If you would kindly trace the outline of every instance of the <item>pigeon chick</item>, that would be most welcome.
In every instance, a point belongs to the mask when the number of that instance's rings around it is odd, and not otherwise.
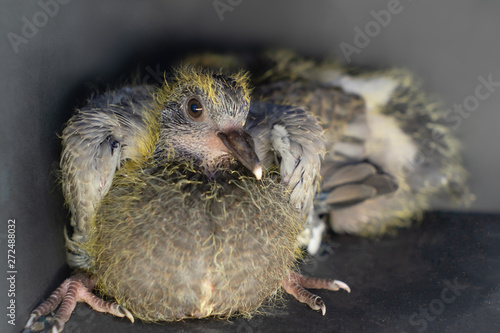
[[[132,320],[163,321],[212,316],[227,317],[233,314],[251,314],[265,301],[273,298],[282,287],[300,301],[325,314],[326,307],[320,298],[304,288],[351,291],[345,283],[335,280],[307,278],[295,272],[294,267],[299,254],[297,239],[307,218],[313,210],[313,200],[319,179],[320,161],[324,153],[323,132],[315,118],[301,108],[251,101],[248,75],[242,72],[228,75],[187,66],[176,69],[173,79],[156,90],[149,86],[126,87],[93,99],[69,121],[63,133],[63,152],[61,160],[63,190],[72,213],[73,233],[66,233],[69,265],[79,271],[64,282],[45,302],[32,312],[26,327],[30,328],[39,318],[60,306],[54,318],[53,332],[61,332],[78,301],[85,301],[96,310]],[[94,287],[117,302],[106,302],[92,293]]]

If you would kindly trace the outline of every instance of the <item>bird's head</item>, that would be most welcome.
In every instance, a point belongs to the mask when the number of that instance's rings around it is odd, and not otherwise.
[[[237,160],[244,166],[253,172],[256,178],[260,179],[262,175],[262,169],[255,151],[253,139],[244,129],[245,122],[248,114],[250,102],[250,89],[248,85],[248,74],[242,72],[231,75],[225,75],[191,67],[184,66],[175,70],[173,79],[158,90],[155,96],[160,110],[160,145],[165,145],[165,149],[173,151],[176,157],[190,161],[199,167],[208,175],[213,175],[219,169],[228,167]]]

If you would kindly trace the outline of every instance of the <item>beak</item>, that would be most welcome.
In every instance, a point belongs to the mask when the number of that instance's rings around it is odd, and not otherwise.
[[[262,168],[259,160],[256,154],[254,142],[251,136],[246,132],[242,130],[234,130],[226,132],[218,132],[217,135],[231,152],[234,156],[237,159],[247,168],[251,171],[259,181],[262,177]]]

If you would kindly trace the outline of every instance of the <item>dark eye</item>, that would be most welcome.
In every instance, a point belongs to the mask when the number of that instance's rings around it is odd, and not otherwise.
[[[203,111],[203,107],[201,103],[198,99],[193,98],[191,99],[190,99],[187,105],[187,111],[189,116],[193,118],[197,118],[201,116]]]

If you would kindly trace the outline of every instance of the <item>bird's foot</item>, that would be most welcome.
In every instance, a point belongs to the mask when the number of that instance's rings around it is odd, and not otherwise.
[[[109,313],[118,317],[127,317],[131,322],[135,322],[132,314],[126,309],[114,302],[108,302],[98,297],[92,293],[96,283],[96,278],[92,278],[82,273],[78,273],[65,280],[45,301],[32,312],[24,329],[30,331],[41,317],[46,315],[53,311],[60,305],[59,309],[53,319],[52,329],[52,333],[62,332],[65,324],[69,319],[78,302],[85,302],[95,310],[100,312]]]
[[[305,289],[305,288],[316,289],[326,289],[334,291],[337,291],[341,289],[345,290],[350,293],[350,287],[342,281],[327,279],[312,278],[303,276],[295,272],[290,272],[290,276],[281,283],[286,292],[294,296],[297,300],[310,306],[314,310],[321,310],[324,316],[326,312],[326,307],[321,298]]]

